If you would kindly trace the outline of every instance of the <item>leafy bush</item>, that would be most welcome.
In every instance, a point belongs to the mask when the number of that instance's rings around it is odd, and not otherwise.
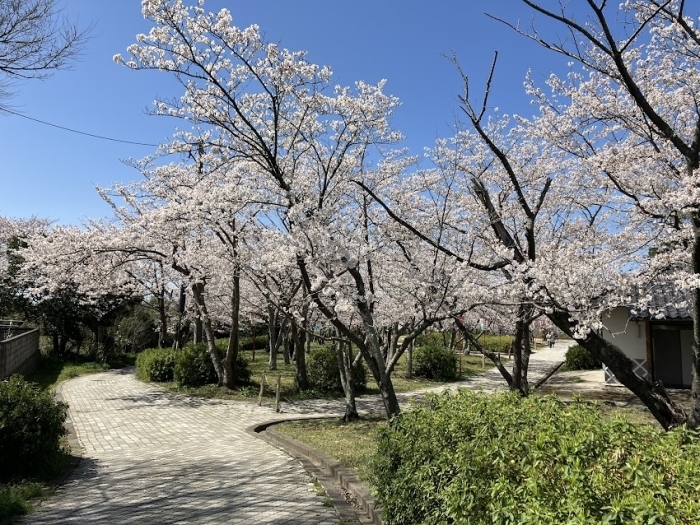
[[[566,353],[566,361],[565,366],[567,370],[590,370],[601,369],[602,366],[602,362],[594,357],[589,351],[579,345],[574,345],[569,348]]]
[[[61,454],[60,438],[65,434],[64,424],[68,405],[54,401],[51,390],[39,391],[33,384],[26,381],[20,376],[12,376],[7,382],[0,382],[0,479],[4,480],[45,474],[54,469]]]
[[[194,387],[217,382],[216,373],[205,343],[194,345],[188,345],[184,347],[182,351],[176,353],[175,365],[174,369],[173,378],[180,386],[185,386]],[[247,361],[239,354],[236,362],[235,373],[235,380],[236,384],[244,384],[250,381],[250,372]],[[222,356],[226,345],[217,341],[217,350]]]
[[[484,335],[478,340],[487,351],[498,353],[507,354],[511,345],[512,337],[507,335]]]
[[[160,349],[155,348],[145,350],[137,355],[136,364],[137,377],[143,381],[162,382],[172,381],[174,377],[175,357],[175,351],[171,349]]]
[[[457,358],[455,353],[451,350],[439,344],[432,342],[425,346],[420,346],[415,349],[413,353],[413,371],[415,376],[433,380],[444,381],[454,380],[457,376]]]
[[[312,347],[311,351],[306,360],[309,382],[312,389],[323,392],[343,392],[340,376],[339,366],[336,349],[331,346],[323,346]],[[366,388],[367,382],[367,371],[363,362],[360,362],[357,366],[353,368],[353,377],[356,390],[360,391]]]
[[[268,337],[265,333],[260,335],[256,335],[255,339],[251,336],[241,337],[239,340],[239,350],[243,351],[254,350],[266,350],[268,346]]]
[[[444,523],[499,524],[658,523],[696,523],[700,508],[697,486],[700,475],[700,434],[683,428],[665,433],[646,425],[634,425],[622,418],[603,418],[595,405],[581,403],[565,404],[556,398],[520,397],[516,392],[490,396],[462,390],[456,395],[430,396],[425,405],[419,405],[395,418],[389,428],[381,429],[378,436],[378,452],[373,462],[373,479],[386,524],[440,524]]]

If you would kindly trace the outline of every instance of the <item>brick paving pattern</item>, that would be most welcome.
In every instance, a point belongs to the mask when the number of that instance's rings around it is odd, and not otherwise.
[[[63,384],[62,393],[70,408],[70,417],[82,449],[82,461],[63,486],[21,524],[48,524],[235,524],[314,525],[337,524],[338,518],[334,508],[325,506],[299,462],[245,431],[252,425],[273,419],[275,415],[269,406],[258,407],[254,404],[193,398],[171,394],[156,386],[139,382],[130,369],[79,377]],[[284,417],[301,417],[305,415],[339,415],[343,413],[343,400],[334,399],[301,401],[283,404]],[[552,349],[544,349],[531,355],[529,380],[534,384],[561,363],[569,342],[560,342]],[[464,387],[489,391],[505,388],[505,384],[497,370],[493,369],[446,388]],[[382,413],[379,396],[364,396],[357,399],[358,410],[367,413]],[[420,399],[428,390],[441,391],[445,386],[398,395],[403,407],[410,399]]]

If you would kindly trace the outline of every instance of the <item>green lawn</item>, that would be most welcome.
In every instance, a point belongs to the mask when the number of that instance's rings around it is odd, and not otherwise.
[[[370,477],[370,462],[377,449],[375,437],[376,431],[379,427],[388,425],[386,419],[380,418],[373,418],[345,423],[337,419],[321,419],[287,422],[271,427],[280,433],[302,442],[323,452],[339,461],[345,466],[352,469],[360,480],[368,484]]]
[[[269,370],[268,359],[268,354],[261,350],[257,350],[253,361],[253,351],[245,351],[241,353],[246,360],[251,371],[251,384],[234,390],[219,387],[215,385],[207,385],[200,387],[180,387],[172,382],[160,384],[171,391],[201,397],[245,401],[256,400],[259,394],[261,380],[264,374],[265,380],[263,396],[266,404],[275,399],[276,381],[280,378],[280,393],[281,401],[291,401],[304,399],[343,397],[341,393],[333,394],[311,391],[299,393],[296,388],[295,376],[297,371],[295,363],[285,364],[281,353],[278,359],[277,370]],[[406,355],[404,354],[400,359],[392,375],[393,385],[397,393],[413,391],[445,384],[445,382],[433,381],[420,378],[406,379]],[[455,381],[483,372],[481,356],[469,355],[462,356],[462,376]],[[367,382],[367,389],[356,394],[360,395],[380,393],[370,373],[368,371]],[[487,360],[485,364],[485,369],[492,368],[492,363]]]

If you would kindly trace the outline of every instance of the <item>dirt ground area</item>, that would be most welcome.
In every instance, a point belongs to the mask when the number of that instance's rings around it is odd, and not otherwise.
[[[604,382],[604,370],[593,370],[591,371],[575,371],[557,372],[536,390],[538,394],[548,394],[553,393],[565,399],[570,399],[577,395],[586,400],[602,402],[608,404],[614,404],[620,407],[643,407],[642,403],[624,386],[607,386]],[[690,405],[690,389],[668,389],[671,398],[685,408]]]

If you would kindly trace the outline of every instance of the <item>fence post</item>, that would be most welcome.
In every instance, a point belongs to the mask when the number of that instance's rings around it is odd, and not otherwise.
[[[279,404],[280,400],[280,393],[281,379],[281,375],[279,375],[277,380],[276,387],[276,392],[275,411],[276,413],[280,412]]]

